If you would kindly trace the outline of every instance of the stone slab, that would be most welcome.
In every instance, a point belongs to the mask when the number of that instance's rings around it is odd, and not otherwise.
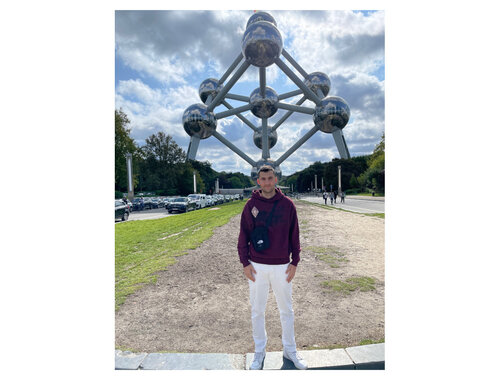
[[[137,370],[147,355],[146,353],[133,353],[129,351],[125,351],[115,350],[115,369],[120,370]]]
[[[315,350],[299,351],[299,353],[306,361],[310,370],[317,369],[355,369],[353,362],[343,349],[337,349],[333,350]],[[294,370],[296,369],[291,361],[283,358],[283,354],[280,350],[279,352],[267,352],[265,361],[264,362],[264,370]],[[250,353],[246,355],[246,360],[245,369],[249,369],[254,357],[254,353]]]
[[[142,362],[141,369],[148,370],[227,370],[244,369],[244,355],[211,353],[206,354],[188,353],[153,353],[148,355]]]
[[[355,364],[356,369],[385,369],[385,343],[379,343],[381,344],[376,344],[346,348],[348,354]]]

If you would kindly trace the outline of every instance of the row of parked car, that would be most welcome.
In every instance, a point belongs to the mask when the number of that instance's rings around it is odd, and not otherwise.
[[[134,198],[131,203],[129,200],[115,200],[115,220],[119,220],[126,221],[132,211],[141,211],[147,209],[152,209],[165,208],[168,213],[179,212],[186,212],[206,207],[210,207],[231,201],[243,199],[243,194],[237,194],[226,195],[216,194],[212,195],[200,194],[191,194],[186,197],[179,196],[173,197],[143,198]]]
[[[165,207],[169,213],[174,212],[186,212],[207,207],[210,207],[235,200],[244,199],[242,194],[225,195],[217,194],[212,195],[200,194],[191,194],[186,197],[179,197],[175,198],[171,201],[168,201],[168,197]]]

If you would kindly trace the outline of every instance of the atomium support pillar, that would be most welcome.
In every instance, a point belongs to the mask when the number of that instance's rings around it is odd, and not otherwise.
[[[332,135],[337,147],[341,158],[346,159],[351,159],[350,154],[346,143],[341,129],[335,129],[332,133]]]

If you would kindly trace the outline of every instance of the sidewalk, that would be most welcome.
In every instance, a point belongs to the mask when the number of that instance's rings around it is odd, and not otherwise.
[[[115,370],[122,370],[243,370],[248,370],[253,359],[254,353],[242,354],[233,354],[211,353],[202,354],[196,353],[133,353],[126,351],[115,350]],[[385,370],[385,343],[376,344],[329,350],[314,350],[298,351],[307,362],[309,369],[356,370]],[[295,369],[292,362],[283,358],[281,350],[277,352],[267,352],[263,370],[286,370]]]
[[[347,198],[354,199],[360,199],[370,201],[380,201],[385,202],[385,197],[373,196],[366,196],[350,195],[346,195],[346,200]]]

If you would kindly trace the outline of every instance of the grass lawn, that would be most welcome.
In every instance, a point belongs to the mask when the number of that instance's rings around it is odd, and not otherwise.
[[[145,285],[156,281],[155,273],[162,270],[176,262],[176,257],[186,254],[188,250],[196,248],[205,240],[211,237],[215,228],[225,224],[234,216],[241,213],[246,201],[238,201],[213,207],[217,209],[208,208],[183,214],[152,220],[131,221],[115,225],[115,311],[125,301],[126,297]]]

